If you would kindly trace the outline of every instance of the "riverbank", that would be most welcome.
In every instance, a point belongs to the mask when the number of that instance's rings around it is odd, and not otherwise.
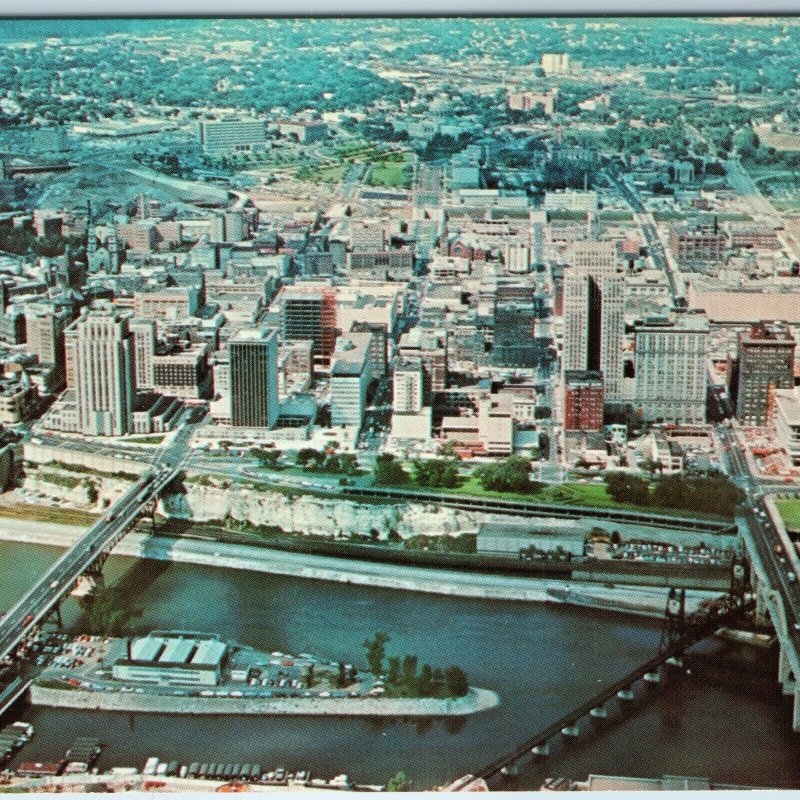
[[[405,718],[428,717],[455,717],[472,715],[495,707],[500,703],[499,694],[486,689],[472,688],[466,696],[452,699],[359,697],[355,698],[229,698],[179,697],[156,693],[130,694],[99,692],[76,689],[64,690],[38,686],[34,683],[29,693],[32,705],[93,711],[199,715],[321,716],[348,717],[401,717]]]
[[[478,599],[571,604],[602,610],[654,617],[663,617],[667,590],[657,587],[594,584],[508,575],[495,575],[425,567],[403,566],[275,550],[256,545],[232,544],[201,540],[158,537],[131,532],[113,549],[115,555],[250,571],[367,586]],[[83,534],[83,528],[17,520],[7,524],[0,518],[0,540],[70,548]],[[702,600],[719,595],[714,591],[687,590],[687,610],[694,610]]]

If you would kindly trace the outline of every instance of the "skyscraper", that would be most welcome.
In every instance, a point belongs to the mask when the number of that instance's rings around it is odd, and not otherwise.
[[[129,330],[128,321],[113,310],[96,310],[83,317],[65,332],[74,360],[75,386],[78,430],[87,435],[119,436],[130,432],[132,428],[132,409],[136,386],[132,336]]]
[[[562,358],[563,370],[601,371],[603,378],[606,403],[620,402],[623,398],[622,344],[624,333],[624,276],[618,272],[616,243],[587,241],[573,243],[570,256],[571,265],[564,275],[564,346]]]
[[[794,358],[796,343],[785,323],[775,322],[760,322],[753,325],[748,332],[738,334],[738,357],[735,371],[739,374],[736,383],[736,417],[743,425],[766,426],[775,389],[791,389],[794,385]]]
[[[231,406],[231,424],[235,426],[265,428],[272,428],[277,420],[279,410],[277,384],[277,333],[275,329],[246,329],[238,332],[229,344],[229,375]]]
[[[137,388],[142,389],[151,389],[154,385],[153,362],[156,340],[156,322],[151,319],[132,319],[129,325],[130,330],[134,338],[134,354]]]
[[[316,361],[329,360],[336,344],[336,299],[334,290],[329,288],[315,289],[297,287],[284,290],[281,307],[282,342],[309,340],[313,341],[313,354]]]
[[[677,423],[704,423],[706,419],[706,399],[707,385],[706,360],[710,322],[704,312],[674,312],[668,317],[654,317],[635,323],[635,381],[634,402],[637,410],[643,420]]]

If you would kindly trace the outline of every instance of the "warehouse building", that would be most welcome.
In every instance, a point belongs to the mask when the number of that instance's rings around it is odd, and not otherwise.
[[[122,640],[125,649],[113,662],[112,675],[116,680],[163,685],[180,685],[213,686],[220,684],[222,676],[222,669],[228,648],[225,643],[213,637],[201,634],[178,632],[154,632],[146,636]]]

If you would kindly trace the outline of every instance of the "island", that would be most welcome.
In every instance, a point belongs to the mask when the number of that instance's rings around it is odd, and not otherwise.
[[[124,637],[79,636],[63,642],[30,688],[32,704],[75,709],[150,713],[416,717],[464,716],[489,709],[500,703],[497,693],[468,685],[465,674],[456,667],[436,671],[425,665],[418,671],[416,656],[390,659],[386,675],[382,674],[384,647],[389,637],[382,633],[365,642],[370,671],[364,671],[344,662],[328,662],[308,653],[263,652],[210,634],[190,631],[152,631],[144,635]]]

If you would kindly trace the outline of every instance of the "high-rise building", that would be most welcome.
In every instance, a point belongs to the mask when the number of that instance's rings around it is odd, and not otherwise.
[[[393,413],[398,414],[418,414],[422,408],[424,394],[423,387],[423,374],[422,363],[420,359],[407,359],[399,363],[395,368],[393,388]]]
[[[570,57],[568,53],[543,53],[541,57],[541,66],[546,75],[567,74],[570,69]]]
[[[251,119],[226,118],[213,121],[204,120],[199,122],[199,141],[204,153],[212,154],[251,150],[264,147],[266,138],[266,127],[265,120]]]
[[[738,339],[738,356],[735,368],[735,405],[737,418],[743,425],[766,426],[774,398],[774,389],[791,389],[794,385],[794,358],[796,343],[785,323],[777,322],[760,322],[751,326],[750,331],[740,333]]]
[[[317,360],[328,360],[332,354],[336,343],[336,298],[334,290],[329,288],[317,289],[294,288],[284,290],[281,305],[281,317],[282,339],[285,342],[309,340],[313,341],[313,354]]]
[[[65,340],[69,340],[74,358],[75,390],[78,430],[87,435],[119,436],[131,432],[133,402],[136,389],[133,338],[126,319],[113,310],[96,310],[81,318],[65,332]]]
[[[59,308],[51,303],[30,303],[25,306],[26,328],[28,352],[37,356],[40,363],[44,365],[55,366],[63,370],[64,360],[64,344],[63,333],[69,322],[69,315],[66,309]]]
[[[707,381],[706,361],[709,331],[708,319],[704,312],[685,312],[673,312],[669,317],[654,317],[635,323],[635,378],[634,401],[635,410],[645,422],[702,423],[706,421],[706,403]]]
[[[134,354],[137,389],[151,389],[154,385],[153,362],[156,343],[156,324],[155,320],[137,318],[129,321],[129,328],[134,338]]]
[[[425,373],[422,360],[417,357],[401,359],[395,368],[393,387],[393,410],[391,428],[391,434],[396,439],[430,441],[432,424],[432,410],[430,405],[425,406]]]
[[[372,377],[371,355],[372,349],[372,333],[350,333],[338,338],[331,370],[330,394],[331,402],[331,421],[333,425],[352,425],[360,427],[363,421],[367,390]]]
[[[564,430],[597,431],[603,430],[604,394],[603,380],[601,372],[568,370],[564,374]]]
[[[238,332],[229,343],[229,371],[231,424],[235,426],[263,428],[273,428],[279,413],[277,382],[277,333],[275,329],[245,329]]]
[[[622,350],[624,331],[624,276],[619,273],[616,242],[587,241],[573,243],[570,255],[571,264],[564,276],[564,341],[562,364],[563,370],[600,371],[603,377],[605,401],[610,404],[623,401],[623,367]]]

